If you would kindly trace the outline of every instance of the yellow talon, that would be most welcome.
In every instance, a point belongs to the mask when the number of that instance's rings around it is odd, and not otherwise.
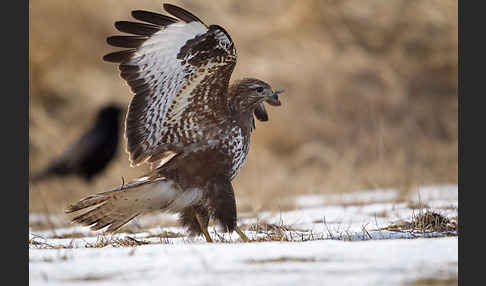
[[[205,237],[207,242],[212,243],[213,241],[208,232],[207,227],[203,226],[202,221],[202,219],[198,213],[196,213],[196,218],[200,226],[202,232]]]

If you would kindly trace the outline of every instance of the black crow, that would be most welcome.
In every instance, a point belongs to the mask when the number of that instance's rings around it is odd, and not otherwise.
[[[52,177],[57,176],[76,175],[83,178],[86,182],[90,182],[93,178],[101,172],[113,158],[118,147],[119,137],[119,126],[121,114],[125,111],[120,107],[114,104],[110,104],[99,110],[94,126],[87,131],[58,158],[52,161],[45,169],[31,177],[31,182],[37,182]]]

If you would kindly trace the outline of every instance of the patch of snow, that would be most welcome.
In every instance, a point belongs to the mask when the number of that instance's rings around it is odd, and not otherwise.
[[[458,199],[458,185],[439,185],[437,186],[421,186],[414,192],[409,196],[409,199],[416,202],[425,202],[436,201],[449,202],[453,202],[457,203]]]
[[[409,280],[436,275],[445,272],[457,276],[457,238],[439,238],[435,239],[423,239],[349,242],[326,240],[295,243],[275,242],[227,244],[210,244],[204,243],[161,245],[145,245],[134,248],[71,249],[49,250],[30,249],[29,278],[30,285],[91,285],[94,281],[98,285],[151,285],[156,284],[179,285],[294,285],[298,284],[311,285],[400,285]]]
[[[301,209],[283,212],[265,212],[239,219],[239,225],[260,223],[288,227],[283,234],[288,238],[296,238],[297,242],[266,242],[238,243],[238,234],[219,233],[213,226],[209,228],[211,236],[217,241],[230,241],[234,243],[206,243],[203,237],[188,238],[181,226],[161,227],[156,222],[176,221],[176,215],[157,214],[140,217],[133,224],[139,226],[140,232],[133,234],[120,233],[108,236],[77,225],[56,228],[52,230],[29,230],[29,238],[32,242],[29,249],[29,285],[148,285],[159,284],[182,285],[293,285],[304,283],[308,285],[399,285],[421,278],[441,277],[445,274],[457,277],[457,236],[439,238],[444,234],[388,231],[379,229],[402,220],[410,221],[412,217],[422,210],[410,209],[408,202],[398,203],[394,202],[398,192],[392,190],[379,190],[338,195],[304,196],[296,199]],[[444,207],[437,212],[447,217],[457,216],[457,186],[427,186],[418,189],[420,201],[430,207]],[[102,248],[88,248],[104,240],[117,239],[127,239],[127,237],[153,244],[125,247],[110,243]],[[265,237],[268,233],[256,230],[244,230],[250,239]],[[30,214],[30,222],[42,222],[42,215]],[[181,234],[168,238],[159,237],[166,232]],[[50,215],[50,220],[66,220]]]
[[[394,200],[398,196],[398,192],[394,189],[381,189],[377,190],[366,190],[354,192],[341,193],[337,194],[313,195],[304,195],[296,197],[296,205],[300,207],[309,207],[322,206],[326,204],[367,204],[375,202],[389,202]]]

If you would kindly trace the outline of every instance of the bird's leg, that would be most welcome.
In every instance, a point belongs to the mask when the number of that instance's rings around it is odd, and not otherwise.
[[[245,242],[249,242],[249,240],[245,234],[243,233],[239,227],[235,227],[235,230],[243,241]]]
[[[196,218],[198,222],[202,232],[205,237],[207,242],[212,243],[213,241],[208,232],[207,227],[204,226],[202,217],[196,211]]]

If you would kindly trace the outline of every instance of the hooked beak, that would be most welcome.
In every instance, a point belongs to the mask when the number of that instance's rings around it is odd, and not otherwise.
[[[259,102],[257,106],[254,111],[254,114],[259,121],[268,121],[268,115],[264,105],[263,102],[264,101],[273,106],[280,106],[281,104],[280,99],[279,101],[278,94],[285,92],[282,90],[276,90],[276,91],[272,89],[272,93],[263,97],[263,101]]]
[[[284,92],[284,90],[272,90],[272,94],[267,96],[265,96],[264,100],[269,104],[273,106],[280,106],[281,104],[281,103],[278,97],[278,94],[280,94]]]

